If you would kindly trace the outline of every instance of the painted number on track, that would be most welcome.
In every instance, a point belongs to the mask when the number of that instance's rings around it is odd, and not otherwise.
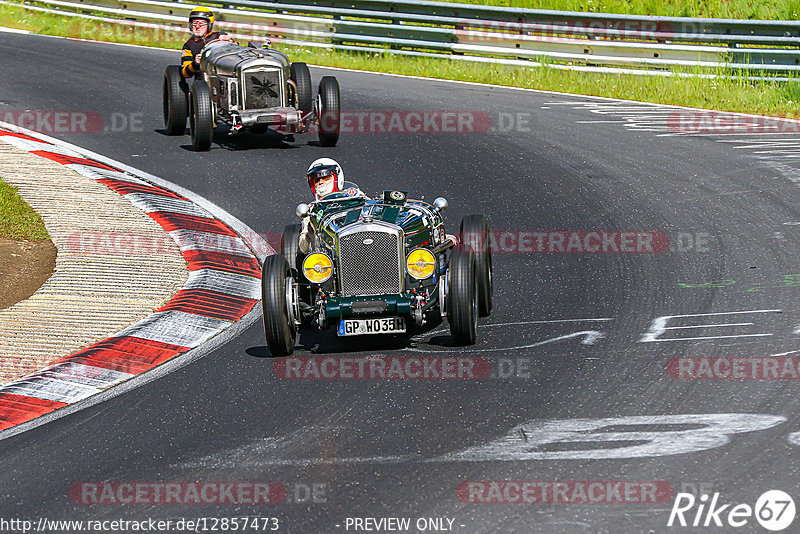
[[[679,415],[635,416],[589,419],[554,420],[548,421],[534,420],[515,427],[506,435],[493,441],[440,457],[437,461],[489,461],[503,460],[512,461],[578,459],[614,459],[664,456],[701,451],[726,445],[732,435],[769,429],[785,421],[786,417],[760,414],[687,414]]]

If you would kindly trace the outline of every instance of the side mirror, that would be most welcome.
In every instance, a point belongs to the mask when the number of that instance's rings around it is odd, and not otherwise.
[[[302,203],[296,207],[296,213],[298,217],[303,218],[308,215],[310,209],[308,204]]]
[[[440,212],[445,210],[448,206],[448,203],[446,199],[442,197],[439,197],[434,200],[433,206],[436,210]]]

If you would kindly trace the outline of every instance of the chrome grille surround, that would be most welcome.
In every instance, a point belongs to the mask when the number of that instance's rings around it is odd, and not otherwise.
[[[404,236],[402,231],[398,226],[378,221],[367,223],[355,223],[347,226],[337,236],[341,297],[392,294],[399,294],[403,291],[404,272],[403,267],[404,259],[403,248]],[[372,243],[364,245],[364,241],[372,239]]]
[[[284,102],[283,93],[284,84],[282,78],[282,73],[280,69],[276,68],[274,69],[264,69],[246,70],[241,73],[241,85],[244,92],[243,105],[243,109],[247,110],[254,109],[262,109],[278,107],[282,107]]]

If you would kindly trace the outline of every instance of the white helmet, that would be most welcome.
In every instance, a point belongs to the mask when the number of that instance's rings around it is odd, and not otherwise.
[[[341,167],[335,160],[328,158],[320,158],[311,163],[307,171],[307,178],[309,186],[317,200],[333,192],[342,191],[344,186],[344,173]],[[325,186],[324,190],[318,190],[314,183],[317,179],[326,177],[333,176],[333,181]]]

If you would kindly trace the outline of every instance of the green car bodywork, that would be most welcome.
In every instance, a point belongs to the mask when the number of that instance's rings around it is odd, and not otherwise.
[[[446,240],[442,215],[438,210],[424,201],[408,199],[405,191],[384,191],[382,198],[373,200],[365,197],[352,197],[345,193],[335,193],[332,198],[326,197],[325,202],[313,205],[310,214],[316,237],[316,251],[328,253],[338,268],[339,255],[337,233],[348,226],[360,222],[378,221],[399,226],[403,233],[404,250],[406,254],[417,248],[426,248],[433,251]],[[325,294],[325,309],[328,320],[344,318],[355,318],[389,316],[407,316],[411,314],[414,302],[421,295],[426,295],[425,299],[420,301],[422,313],[438,303],[438,296],[435,290],[438,282],[446,267],[443,254],[434,254],[437,258],[437,265],[432,276],[423,280],[416,280],[404,270],[405,275],[402,293],[361,296],[340,296],[336,286],[336,275],[332,276],[319,290]],[[376,305],[370,306],[369,301],[374,301]]]
[[[286,226],[281,236],[280,252],[266,256],[262,265],[262,303],[265,333],[270,352],[276,356],[286,356],[293,353],[300,328],[314,325],[323,332],[338,322],[337,335],[342,336],[372,334],[405,333],[410,326],[436,325],[439,317],[447,319],[454,346],[474,345],[477,337],[478,317],[488,317],[492,308],[492,265],[488,222],[482,214],[472,214],[462,218],[457,237],[446,234],[441,213],[449,204],[440,196],[431,205],[421,200],[408,199],[405,191],[388,190],[378,199],[369,199],[353,184],[346,183],[344,188],[309,205],[300,203],[295,212],[304,222]]]

